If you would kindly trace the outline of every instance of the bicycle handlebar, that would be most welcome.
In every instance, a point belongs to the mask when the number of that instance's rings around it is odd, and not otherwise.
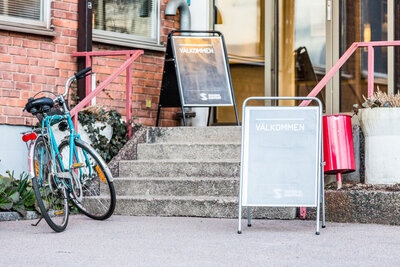
[[[64,94],[61,95],[65,98],[68,93],[70,83],[74,80],[77,80],[86,77],[86,76],[91,74],[93,73],[85,74],[93,69],[91,68],[93,67],[88,67],[76,73],[68,79],[65,86],[65,90]]]
[[[85,74],[93,69],[91,68],[93,67],[90,67],[86,68],[76,73],[74,74],[76,75],[74,75],[76,79],[79,79],[84,77],[84,73]]]

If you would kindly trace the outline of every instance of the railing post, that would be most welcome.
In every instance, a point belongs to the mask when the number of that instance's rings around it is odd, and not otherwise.
[[[130,121],[132,118],[131,108],[132,96],[132,67],[130,63],[126,69],[126,119],[128,135],[128,138],[130,138],[132,134],[132,125],[130,122]],[[127,54],[126,56],[126,60],[128,60],[130,58],[131,54]]]
[[[91,85],[91,81],[90,76],[86,76],[85,79],[85,88],[86,90],[85,97],[89,95],[92,90]],[[91,57],[88,55],[85,56],[86,60],[86,68],[90,67],[91,65]],[[87,107],[90,105],[88,104],[85,106]]]
[[[368,98],[371,97],[374,91],[374,47],[371,45],[369,45],[368,48]]]
[[[72,121],[75,129],[75,132],[78,133],[78,114],[76,114],[76,115],[72,117]]]

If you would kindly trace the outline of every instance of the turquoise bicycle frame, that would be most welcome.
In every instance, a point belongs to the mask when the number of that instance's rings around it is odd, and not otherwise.
[[[70,114],[67,111],[66,115],[58,115],[46,116],[42,121],[42,125],[41,132],[43,136],[47,134],[50,139],[50,146],[52,161],[56,163],[56,158],[57,156],[61,166],[62,172],[70,172],[73,165],[75,159],[78,164],[79,162],[79,156],[76,147],[75,142],[75,138],[81,140],[80,135],[76,133]],[[64,166],[64,163],[57,144],[53,131],[51,127],[53,119],[58,122],[66,120],[68,124],[70,133],[69,138],[69,158],[68,167]],[[42,186],[42,176],[44,170],[40,169],[39,182]],[[83,152],[86,162],[89,162],[88,156],[84,149]],[[89,177],[92,173],[92,168],[90,164],[86,164],[89,168]],[[83,170],[79,169],[79,177],[81,180]],[[43,154],[44,152],[42,148],[41,153],[41,160],[43,160]],[[54,173],[57,173],[56,165],[54,163]],[[40,167],[41,169],[43,166],[43,162],[41,162]],[[58,182],[57,176],[56,181]]]

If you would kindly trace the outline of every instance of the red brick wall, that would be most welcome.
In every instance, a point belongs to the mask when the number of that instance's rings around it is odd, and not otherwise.
[[[42,90],[48,90],[57,93],[63,92],[66,79],[71,76],[77,71],[76,59],[71,54],[77,50],[77,0],[57,0],[52,2],[52,23],[57,36],[51,37],[0,30],[0,124],[27,125],[34,125],[35,119],[29,114],[22,111],[27,99]],[[137,117],[137,121],[145,125],[155,125],[155,121],[162,77],[164,53],[146,50],[144,55],[133,64],[132,87],[132,114]],[[125,115],[125,87],[126,75],[123,73],[97,97],[97,104],[102,105],[109,109],[115,109]],[[93,69],[97,74],[97,80],[101,82],[115,69],[119,67],[124,61],[122,57],[95,57],[93,61]],[[168,0],[162,0],[161,9],[161,40],[166,44],[167,35],[171,30],[179,28],[178,17],[165,19],[164,14],[165,7]],[[176,109],[169,109],[162,112],[161,126],[174,126],[178,124],[176,117]],[[94,43],[93,50],[125,50],[130,48]],[[151,107],[146,109],[146,100],[151,100]]]

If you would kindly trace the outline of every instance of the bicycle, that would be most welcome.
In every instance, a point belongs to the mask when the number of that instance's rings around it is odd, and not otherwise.
[[[41,124],[41,128],[36,128],[29,132],[22,133],[24,142],[30,141],[28,148],[28,155],[29,171],[38,205],[42,215],[38,223],[43,218],[54,231],[61,232],[66,228],[70,211],[69,206],[69,199],[75,205],[80,212],[93,219],[100,220],[105,220],[113,214],[116,203],[116,197],[112,175],[104,160],[90,145],[81,140],[80,136],[76,133],[65,98],[68,94],[69,89],[72,82],[92,74],[90,67],[77,73],[68,79],[65,85],[65,93],[57,95],[49,91],[38,92],[34,97],[29,98],[24,110],[36,116]],[[70,131],[67,136],[57,144],[52,127],[57,124],[61,132]],[[48,97],[34,98],[41,93],[49,93],[55,95],[54,99]]]

